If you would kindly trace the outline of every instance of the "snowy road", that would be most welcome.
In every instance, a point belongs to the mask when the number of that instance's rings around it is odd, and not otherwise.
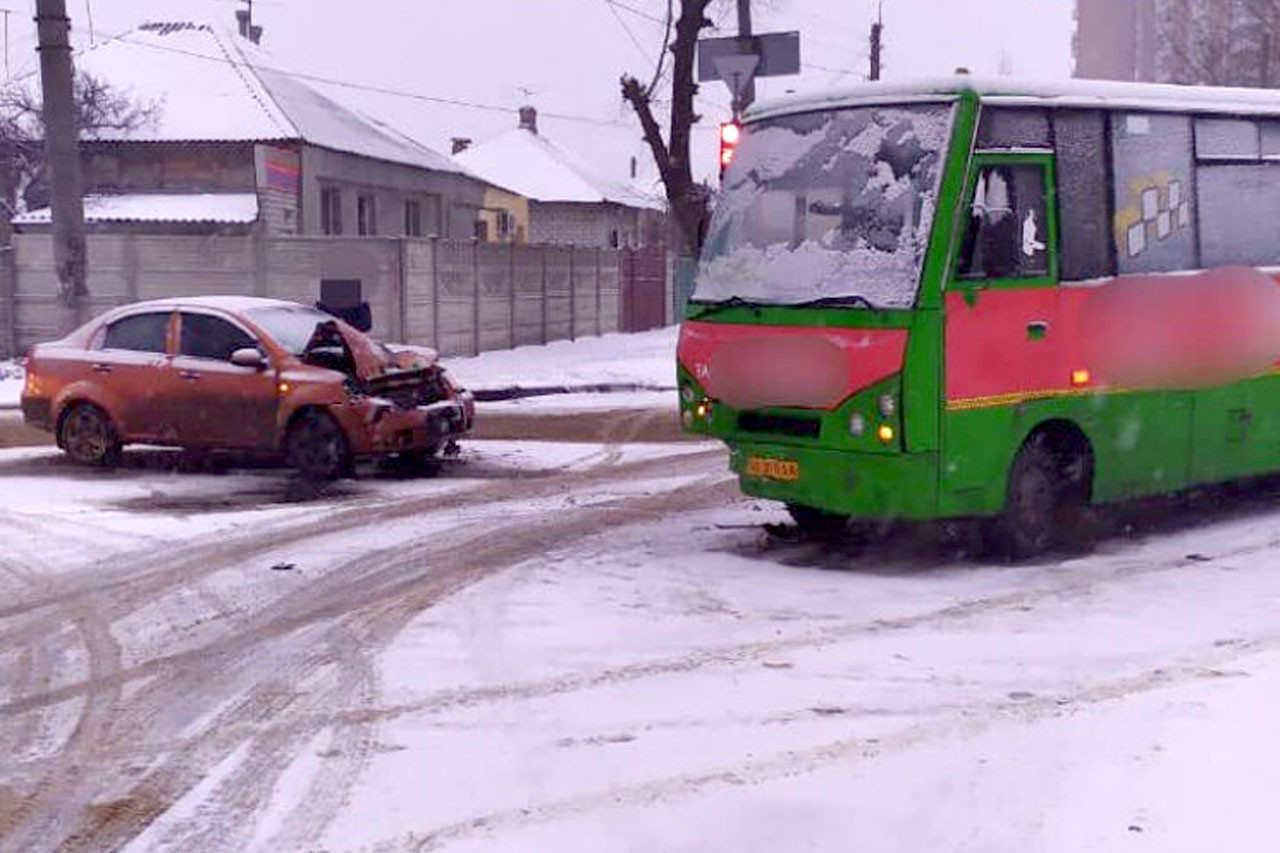
[[[768,544],[759,525],[783,519],[775,506],[741,499],[714,444],[632,444],[625,424],[605,418],[610,434],[595,443],[471,442],[466,462],[431,480],[368,476],[311,499],[291,503],[286,476],[268,469],[221,475],[170,471],[167,454],[137,452],[113,475],[75,470],[46,448],[0,452],[0,665],[0,851],[835,850],[1270,850],[1270,794],[1280,782],[1280,732],[1272,723],[1280,694],[1280,507],[1269,497],[1238,499],[1196,523],[1183,511],[1144,539],[1105,541],[1093,555],[1018,567],[982,565],[897,535],[866,548]]]

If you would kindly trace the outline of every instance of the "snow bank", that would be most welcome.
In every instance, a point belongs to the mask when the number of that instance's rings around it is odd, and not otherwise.
[[[19,400],[25,377],[25,373],[22,367],[13,361],[0,361],[0,408],[15,407],[19,405]]]
[[[567,387],[612,384],[669,388],[675,386],[675,355],[678,327],[673,326],[641,333],[620,333],[484,353],[475,357],[444,359],[443,364],[463,385],[472,390],[495,390],[509,388]]]

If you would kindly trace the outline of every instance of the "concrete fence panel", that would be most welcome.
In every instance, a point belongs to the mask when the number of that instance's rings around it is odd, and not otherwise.
[[[436,278],[435,274],[436,240],[404,240],[402,254],[404,268],[404,342],[417,345],[435,346],[437,337],[436,326],[437,306]]]
[[[510,348],[512,344],[512,308],[514,291],[513,284],[513,247],[503,244],[475,243],[479,281],[479,296],[477,304],[478,350],[485,351]]]
[[[545,318],[546,340],[566,339],[573,337],[573,297],[574,251],[571,247],[545,246],[543,250],[546,269]]]
[[[475,246],[471,243],[453,243],[441,241],[436,244],[438,256],[436,268],[439,313],[438,338],[434,345],[444,355],[476,354],[479,350],[476,322],[477,278]]]

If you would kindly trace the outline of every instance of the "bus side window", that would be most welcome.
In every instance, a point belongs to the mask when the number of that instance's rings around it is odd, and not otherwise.
[[[1044,187],[1044,170],[1042,166],[1021,164],[982,167],[975,183],[968,224],[962,248],[959,277],[963,279],[1001,279],[1039,277],[1048,275],[1047,244],[1048,234]]]

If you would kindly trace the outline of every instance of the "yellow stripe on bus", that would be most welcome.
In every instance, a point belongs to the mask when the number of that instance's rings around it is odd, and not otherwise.
[[[1056,398],[1115,393],[1121,390],[1116,388],[1095,388],[1061,389],[1018,392],[991,396],[955,399],[947,399],[946,406],[947,411],[961,411],[1013,405],[1021,403]]]

